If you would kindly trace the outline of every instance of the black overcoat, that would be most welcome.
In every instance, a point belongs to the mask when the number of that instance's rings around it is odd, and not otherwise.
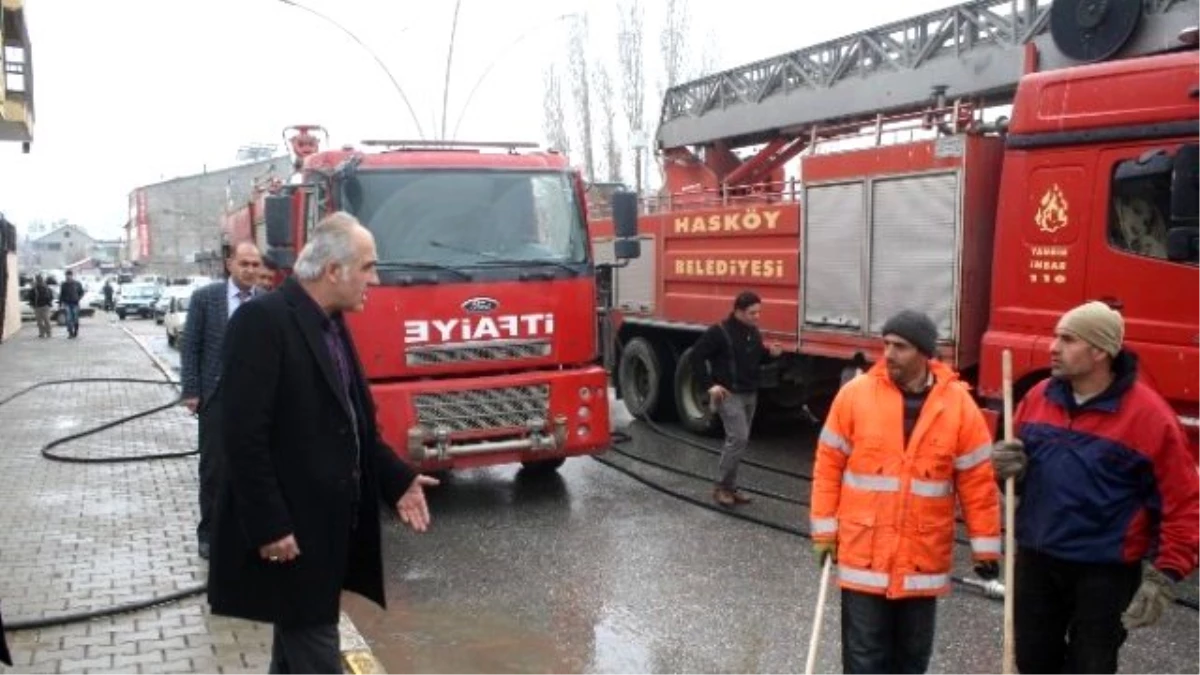
[[[298,283],[290,279],[277,290],[242,305],[228,323],[223,358],[222,385],[217,397],[223,412],[223,452],[211,545],[208,598],[214,614],[287,625],[329,624],[338,622],[341,590],[352,590],[384,606],[379,503],[391,509],[416,476],[379,437],[372,400],[351,340],[352,400],[347,402],[323,335],[324,322],[341,320],[327,317]],[[289,564],[261,560],[257,549],[290,534],[296,537],[301,555]],[[360,470],[356,480],[356,451],[361,443]],[[352,423],[359,419],[357,439]]]

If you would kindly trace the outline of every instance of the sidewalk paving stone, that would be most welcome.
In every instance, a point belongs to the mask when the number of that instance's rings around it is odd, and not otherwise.
[[[205,582],[205,562],[197,556],[194,530],[197,519],[197,457],[125,463],[93,464],[52,462],[40,456],[39,449],[49,441],[170,401],[178,395],[174,387],[150,384],[77,382],[38,388],[0,407],[0,528],[5,534],[0,543],[0,604],[7,623],[104,609],[115,604],[146,600]],[[210,615],[203,595],[135,612],[42,629],[8,632],[16,672],[265,672],[269,658],[270,626]],[[0,346],[0,401],[38,382],[103,377],[166,380],[134,340],[102,318],[84,320],[78,340],[68,340],[60,330],[51,340],[39,340],[34,330],[23,330]],[[196,443],[196,419],[178,407],[62,445],[53,451],[66,457],[109,458],[193,449]]]

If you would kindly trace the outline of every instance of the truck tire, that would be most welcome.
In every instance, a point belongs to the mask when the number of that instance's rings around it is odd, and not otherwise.
[[[167,336],[167,342],[169,347],[175,347],[177,342],[177,338],[174,334],[168,333]]]
[[[709,409],[707,392],[701,390],[691,366],[691,356],[693,348],[689,348],[680,356],[674,378],[674,396],[679,420],[682,426],[694,433],[713,436],[719,435],[721,428],[720,417]]]
[[[524,472],[531,475],[537,475],[550,474],[556,472],[565,462],[565,456],[551,459],[523,461],[522,464]]]
[[[669,380],[670,372],[659,353],[647,339],[639,337],[631,340],[622,350],[618,367],[619,384],[623,401],[631,415],[640,419],[660,420],[669,408],[670,402]]]

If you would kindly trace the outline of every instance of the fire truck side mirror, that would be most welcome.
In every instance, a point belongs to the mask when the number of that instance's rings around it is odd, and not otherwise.
[[[638,237],[628,239],[618,239],[614,241],[614,246],[613,253],[615,258],[619,260],[628,260],[635,259],[640,257],[640,245],[641,241]]]
[[[267,243],[270,248],[290,248],[293,244],[292,228],[293,214],[292,199],[290,195],[269,195],[264,198],[264,218],[266,226]]]
[[[1200,262],[1200,228],[1194,225],[1188,226],[1174,226],[1168,231],[1166,244],[1167,252],[1167,259],[1174,262],[1195,263]]]
[[[1174,158],[1171,181],[1171,219],[1173,225],[1196,227],[1198,223],[1198,202],[1200,198],[1200,146],[1195,144],[1181,146]]]
[[[615,191],[611,197],[611,203],[614,233],[616,239],[632,239],[638,237],[638,206],[636,193],[628,191]]]

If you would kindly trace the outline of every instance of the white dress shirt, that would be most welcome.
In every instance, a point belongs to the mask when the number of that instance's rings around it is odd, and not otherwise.
[[[237,295],[242,291],[231,279],[227,279],[227,298],[228,312],[227,317],[231,317],[233,314],[243,302]],[[253,286],[250,290],[246,291],[248,295],[247,299],[254,296],[255,289]]]

